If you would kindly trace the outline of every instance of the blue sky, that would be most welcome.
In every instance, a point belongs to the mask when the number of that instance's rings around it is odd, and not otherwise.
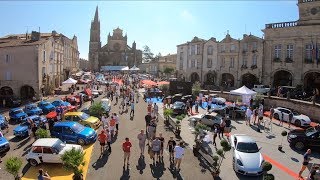
[[[159,52],[164,55],[170,53],[176,53],[176,45],[189,41],[195,36],[205,39],[212,37],[222,40],[228,29],[231,36],[237,39],[242,37],[244,33],[251,33],[262,38],[262,30],[266,23],[278,22],[293,21],[298,19],[298,14],[297,1],[291,0],[289,1],[173,1],[95,1],[42,1],[18,1],[8,2],[0,1],[0,13],[1,21],[0,36],[17,33],[24,33],[28,30],[36,30],[40,27],[41,32],[50,32],[54,30],[69,37],[76,35],[78,38],[78,44],[80,53],[80,57],[87,59],[89,42],[90,23],[94,16],[95,9],[98,4],[99,8],[99,15],[101,26],[101,39],[103,46],[106,42],[108,33],[119,26],[128,36],[128,43],[130,46],[135,39],[138,49],[147,44],[156,55]]]

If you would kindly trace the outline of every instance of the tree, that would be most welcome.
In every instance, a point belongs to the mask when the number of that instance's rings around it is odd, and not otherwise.
[[[74,174],[73,179],[76,180],[81,180],[84,178],[82,177],[83,169],[79,166],[84,166],[85,164],[84,158],[85,154],[81,149],[77,149],[73,148],[70,150],[65,152],[61,157],[61,159],[63,163],[64,168],[70,171],[73,171]]]
[[[174,68],[168,67],[166,67],[163,72],[167,75],[173,73],[174,72]]]
[[[143,61],[145,62],[149,62],[153,60],[154,58],[154,54],[152,53],[150,48],[146,45],[143,47],[143,54],[142,52],[143,57]]]
[[[200,82],[197,81],[193,84],[192,88],[192,92],[194,96],[198,96],[201,90],[201,86]]]
[[[230,145],[226,140],[222,140],[220,143],[220,144],[222,147],[222,149],[218,149],[217,152],[217,153],[221,158],[219,164],[218,162],[218,166],[215,170],[215,175],[218,175],[220,172],[220,168],[224,158],[225,158],[225,154],[226,152],[231,150],[231,146]]]
[[[40,128],[38,129],[37,129],[36,133],[35,133],[37,138],[50,138],[50,136],[47,130]]]
[[[167,96],[167,93],[169,89],[169,85],[165,84],[164,84],[160,86],[160,90],[163,91],[164,95]]]
[[[162,56],[160,52],[154,57],[155,62],[156,61],[159,61],[160,57]]]
[[[15,179],[20,179],[20,177],[18,176],[20,169],[22,166],[22,160],[20,158],[16,157],[10,157],[10,158],[6,160],[5,165],[5,167],[6,171],[13,175]]]
[[[104,109],[101,102],[97,102],[99,103],[94,103],[92,106],[91,105],[89,109],[90,115],[97,117],[101,117],[105,110]]]

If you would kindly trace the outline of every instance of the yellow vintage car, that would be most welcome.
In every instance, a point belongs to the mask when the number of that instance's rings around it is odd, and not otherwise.
[[[64,114],[63,119],[65,121],[74,121],[79,123],[87,127],[89,127],[93,129],[97,129],[99,128],[101,124],[99,119],[98,118],[93,116],[89,116],[89,115],[83,112],[68,112]]]

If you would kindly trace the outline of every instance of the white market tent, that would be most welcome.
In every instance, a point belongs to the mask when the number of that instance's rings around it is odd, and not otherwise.
[[[139,71],[140,69],[134,65],[131,69],[130,67],[130,71]]]
[[[101,66],[101,71],[125,71],[129,70],[129,67],[127,66]]]
[[[257,92],[251,90],[245,86],[242,86],[242,87],[235,90],[231,90],[230,93],[232,95],[237,95],[242,96],[242,102],[245,104],[249,105],[250,103],[250,101],[252,97],[253,96],[257,94]]]
[[[72,79],[74,78],[70,78],[65,81],[61,83],[63,84],[76,84],[77,82],[77,80]]]

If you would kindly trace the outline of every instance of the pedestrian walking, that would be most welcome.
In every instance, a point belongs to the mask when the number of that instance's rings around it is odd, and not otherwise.
[[[279,126],[283,126],[284,116],[283,112],[281,112],[281,117],[279,117],[279,122],[280,120],[279,125]]]
[[[174,149],[176,145],[176,143],[171,135],[170,139],[167,144],[167,148],[169,152],[169,161],[172,162],[174,161]]]
[[[182,159],[182,158],[184,155],[184,148],[181,146],[183,146],[183,142],[180,142],[179,145],[175,146],[174,150],[175,156],[175,169],[179,171],[180,171],[180,167]]]
[[[38,128],[37,128],[36,124],[32,122],[31,126],[31,130],[34,138],[36,138],[36,132]]]
[[[146,144],[145,144],[147,137],[145,133],[144,134],[144,130],[140,130],[140,132],[137,137],[137,138],[139,141],[140,155],[143,156],[144,156],[144,152]]]
[[[288,117],[288,122],[289,126],[288,127],[290,128],[293,118],[293,113],[291,111]]]
[[[38,174],[39,172],[37,179],[40,180],[51,180],[51,178],[48,173],[43,171],[43,169],[39,169]]]
[[[108,126],[108,122],[107,118],[105,114],[103,114],[101,118],[102,124],[103,125],[103,129],[106,129]]]
[[[251,125],[250,120],[252,115],[252,111],[250,107],[249,106],[246,110],[245,117],[246,121],[246,125]]]
[[[134,115],[134,110],[135,104],[134,106],[134,101],[131,101],[131,106],[130,104],[131,109],[130,113],[130,117],[133,117]]]
[[[312,149],[308,149],[307,151],[303,156],[303,161],[302,166],[299,172],[299,178],[302,178],[302,174],[307,167],[309,163],[309,161],[313,160],[310,158],[311,150]]]
[[[98,136],[98,140],[100,144],[100,146],[101,156],[104,152],[107,139],[107,136],[104,129],[103,128]]]
[[[210,96],[207,103],[207,111],[208,113],[211,108],[212,102],[211,97]]]
[[[223,118],[220,124],[219,136],[220,140],[222,136],[223,137],[224,130],[226,125],[225,120],[225,118]]]
[[[164,146],[165,140],[163,136],[162,137],[162,133],[159,133],[159,138],[158,138],[161,142],[160,156],[161,160],[163,160],[163,156]]]
[[[147,133],[149,141],[152,141],[154,139],[156,131],[156,126],[154,121],[153,120],[149,123],[148,127],[148,131],[147,132],[149,133]]]
[[[317,165],[313,165],[311,170],[307,178],[305,179],[308,180],[316,180],[316,174],[317,174],[319,170],[319,166]]]
[[[199,113],[198,108],[199,110],[199,101],[197,99],[195,102],[195,112],[198,113]]]
[[[158,114],[158,109],[159,109],[157,104],[155,102],[153,107],[154,111],[154,112],[157,117]]]
[[[152,142],[151,147],[153,152],[152,156],[153,164],[155,164],[155,161],[157,163],[159,159],[159,163],[160,161],[160,156],[161,144],[161,140],[160,142],[159,137],[156,137]]]
[[[213,135],[213,145],[216,146],[216,139],[218,134],[218,130],[217,126],[214,126]]]
[[[272,121],[272,120],[274,116],[274,108],[272,106],[270,109],[270,113],[269,117],[271,121]]]
[[[118,133],[119,129],[119,116],[115,113],[113,113],[113,117],[115,118],[116,122],[116,133]]]
[[[109,120],[108,127],[111,134],[111,138],[112,137],[116,134],[114,132],[115,130],[116,120],[114,116],[111,116]]]
[[[123,153],[124,151],[124,163],[123,167],[125,167],[127,161],[127,166],[129,166],[130,154],[130,150],[132,146],[131,141],[130,143],[128,136],[127,138],[126,136],[125,141],[122,145]]]
[[[258,108],[256,107],[253,111],[253,125],[256,125],[256,121],[258,114]]]
[[[147,131],[147,129],[152,119],[151,115],[152,114],[148,112],[148,113],[145,117],[146,129],[146,133]]]
[[[112,137],[110,132],[107,128],[106,131],[107,139],[108,151],[110,154],[112,151],[111,147],[111,143]]]

